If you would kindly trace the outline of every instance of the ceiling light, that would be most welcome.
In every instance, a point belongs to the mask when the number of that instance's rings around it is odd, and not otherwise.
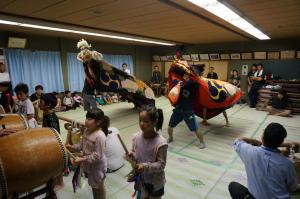
[[[176,45],[177,44],[158,40],[153,40],[140,37],[134,37],[110,34],[108,33],[101,33],[85,31],[80,31],[75,29],[67,28],[59,28],[51,26],[38,25],[34,24],[26,23],[14,22],[16,21],[2,20],[0,18],[0,24],[11,25],[25,27],[39,29],[54,31],[61,32],[68,32],[78,34],[95,36],[122,40],[133,41],[137,42],[154,44],[170,46]]]
[[[190,2],[202,8],[219,17],[233,25],[257,38],[261,40],[266,40],[271,38],[269,37],[240,16],[228,7],[225,5],[216,0],[187,0]]]

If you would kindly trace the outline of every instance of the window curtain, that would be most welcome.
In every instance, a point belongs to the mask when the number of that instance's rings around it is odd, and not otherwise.
[[[18,83],[26,83],[29,88],[29,92],[31,93],[35,92],[35,85],[42,85],[44,88],[44,92],[54,92],[52,91],[60,92],[64,91],[63,78],[61,64],[61,58],[59,52],[42,51],[38,51],[15,49],[5,49],[4,52],[7,62],[11,80],[14,88]]]
[[[83,66],[81,62],[77,60],[77,53],[68,53],[67,56],[68,73],[68,77],[69,87],[72,92],[75,91],[82,91],[84,83],[85,74],[84,73]],[[103,54],[104,60],[111,64],[115,67],[119,69],[122,69],[122,65],[123,63],[127,63],[129,69],[132,75],[133,73],[133,60],[131,55],[117,55]]]

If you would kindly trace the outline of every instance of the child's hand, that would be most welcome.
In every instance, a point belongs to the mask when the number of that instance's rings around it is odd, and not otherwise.
[[[74,162],[78,164],[85,161],[85,158],[83,157],[76,157]]]
[[[133,153],[128,153],[130,154],[125,154],[125,160],[127,160],[129,162],[133,162],[134,158]]]
[[[144,165],[142,164],[137,164],[135,168],[136,172],[139,173],[143,173],[144,169]]]
[[[69,151],[72,147],[72,145],[68,144],[66,144],[65,146]]]

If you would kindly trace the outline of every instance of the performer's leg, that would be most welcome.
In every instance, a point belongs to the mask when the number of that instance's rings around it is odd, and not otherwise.
[[[207,121],[207,108],[203,108],[203,119],[201,123],[203,125],[208,126],[209,124]]]
[[[254,102],[254,91],[255,93],[254,89],[255,90],[253,86],[250,88],[250,90],[248,94],[250,107],[250,108],[254,108],[255,107]]]
[[[188,127],[190,131],[195,132],[196,135],[200,143],[199,148],[201,149],[206,148],[204,141],[204,138],[199,126],[197,123],[196,118],[194,113],[186,113],[184,116],[184,120]]]
[[[173,110],[173,112],[170,119],[169,123],[168,134],[169,136],[168,143],[173,142],[173,129],[183,120],[183,116],[182,113],[178,112],[177,112]]]
[[[225,110],[222,112],[225,118],[226,122],[226,126],[228,127],[229,125],[229,121],[226,111]]]

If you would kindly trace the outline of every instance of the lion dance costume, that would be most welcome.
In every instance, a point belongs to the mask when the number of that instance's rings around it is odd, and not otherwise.
[[[180,92],[180,87],[178,83],[183,80],[182,78],[184,74],[186,74],[200,85],[193,103],[193,107],[196,115],[203,118],[203,109],[207,108],[206,118],[209,119],[219,114],[230,107],[239,100],[242,95],[242,91],[238,88],[230,83],[218,80],[210,79],[205,78],[197,75],[187,63],[187,62],[183,60],[178,59],[173,62],[170,68],[169,72],[168,81],[169,89],[170,93],[169,93],[168,97],[172,105],[175,106]]]
[[[108,63],[104,60],[102,54],[96,51],[90,50],[91,46],[83,39],[77,43],[77,47],[81,50],[77,55],[77,59],[83,63],[84,70],[89,84],[95,88],[97,92],[112,92],[120,94],[122,97],[130,102],[132,102],[138,107],[145,105],[154,105],[155,103],[153,90],[143,82],[130,75],[125,72],[114,67]]]

